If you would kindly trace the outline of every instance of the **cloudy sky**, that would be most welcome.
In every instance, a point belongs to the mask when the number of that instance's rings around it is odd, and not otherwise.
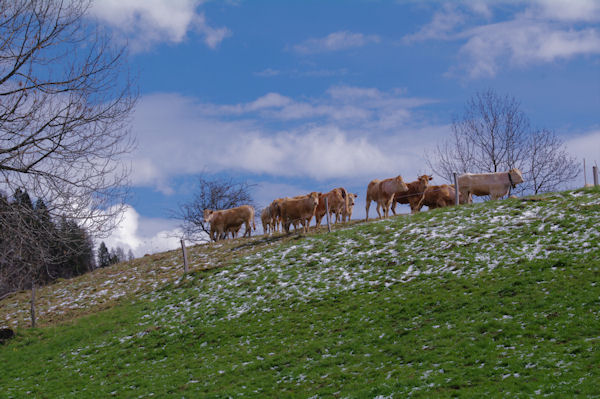
[[[492,1],[385,1],[381,0],[305,1],[97,0],[91,15],[114,32],[115,39],[129,42],[131,70],[139,76],[140,99],[131,124],[139,147],[131,154],[133,187],[131,203],[120,228],[106,241],[107,245],[132,249],[136,256],[177,247],[177,222],[168,216],[194,194],[197,174],[224,176],[255,184],[253,195],[258,205],[265,206],[276,197],[328,190],[342,185],[359,195],[354,217],[364,217],[364,194],[369,180],[401,174],[408,182],[429,171],[425,161],[427,151],[449,135],[452,118],[462,113],[466,101],[475,93],[489,88],[515,97],[535,127],[551,129],[564,139],[573,156],[593,162],[600,158],[600,0]],[[433,183],[445,183],[438,176]]]

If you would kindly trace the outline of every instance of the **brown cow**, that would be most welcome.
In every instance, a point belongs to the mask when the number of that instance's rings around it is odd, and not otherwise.
[[[223,236],[231,232],[234,238],[242,224],[245,224],[246,228],[244,235],[250,237],[251,235],[251,224],[255,231],[256,227],[254,221],[254,209],[248,205],[243,205],[238,207],[224,210],[216,210],[204,209],[204,218],[206,222],[210,223],[210,238],[215,241],[223,238]]]
[[[287,198],[280,203],[282,225],[286,233],[289,233],[290,225],[295,222],[299,222],[303,227],[303,231],[307,232],[311,220],[319,203],[319,193],[313,192],[306,197],[298,198]]]
[[[508,194],[511,188],[515,188],[517,184],[524,182],[521,171],[517,167],[505,172],[474,174],[467,173],[459,176],[458,181],[459,190],[464,197],[467,198],[469,203],[472,202],[472,195],[480,196],[489,195],[492,200],[498,199]]]
[[[425,192],[423,200],[418,208],[419,212],[423,206],[427,206],[429,209],[433,209],[455,205],[455,189],[454,185],[449,185],[445,184],[441,185],[428,186]],[[467,199],[459,193],[459,203],[464,205],[467,201]]]
[[[370,182],[367,189],[366,204],[366,220],[368,220],[368,213],[371,201],[376,201],[377,205],[377,212],[380,219],[381,217],[380,209],[383,208],[384,212],[384,217],[388,217],[390,206],[396,193],[400,192],[404,192],[408,190],[407,186],[400,175],[396,177],[383,180],[375,179]]]
[[[338,216],[341,220],[343,210],[346,209],[346,201],[344,197],[345,189],[343,192],[340,188],[336,188],[325,194],[319,192],[319,203],[315,211],[316,227],[320,226],[323,218],[326,214],[326,206],[325,199],[327,199],[327,206],[329,209],[330,214],[335,214],[336,216],[335,222],[338,223]]]
[[[411,209],[411,213],[415,213],[419,211],[420,207],[419,204],[423,199],[426,188],[428,187],[429,181],[433,179],[433,177],[428,175],[422,175],[417,178],[417,180],[409,183],[407,183],[408,191],[401,193],[397,193],[393,201],[392,207],[392,211],[396,216],[395,206],[396,208],[396,203],[405,204],[409,204]]]

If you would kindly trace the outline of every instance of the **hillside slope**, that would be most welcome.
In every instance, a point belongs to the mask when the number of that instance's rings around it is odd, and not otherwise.
[[[147,257],[43,288],[41,303],[43,329],[18,329],[18,338],[0,348],[0,363],[11,365],[0,377],[6,397],[22,397],[32,392],[39,397],[92,397],[112,395],[118,397],[176,396],[181,397],[393,397],[488,396],[493,397],[570,396],[574,393],[599,398],[600,275],[600,191],[580,190],[542,196],[539,201],[506,200],[433,211],[347,227],[331,233],[247,240],[192,247],[190,254],[193,272],[180,279],[183,267],[178,251]],[[11,326],[27,326],[27,292],[0,302],[0,320]]]

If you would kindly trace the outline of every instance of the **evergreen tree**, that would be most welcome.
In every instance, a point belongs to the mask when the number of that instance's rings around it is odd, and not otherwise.
[[[116,263],[118,263],[126,261],[126,256],[124,251],[123,248],[119,247],[117,247],[115,251],[115,253],[117,261]]]
[[[108,250],[104,242],[101,242],[101,243],[98,249],[98,267],[106,267],[110,265],[111,263],[111,258]]]

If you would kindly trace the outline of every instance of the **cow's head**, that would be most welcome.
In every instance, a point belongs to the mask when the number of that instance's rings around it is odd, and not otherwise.
[[[355,198],[359,195],[352,193],[348,193],[348,206],[351,207],[355,205]]]
[[[312,199],[314,208],[315,207],[318,206],[319,202],[319,197],[320,193],[316,192],[311,192],[308,197],[308,198]]]
[[[423,175],[419,176],[418,179],[417,179],[421,185],[426,188],[427,187],[429,183],[433,178],[431,175]]]
[[[214,213],[214,211],[209,209],[205,209],[203,214],[205,222],[209,222],[212,220],[212,216]]]
[[[403,180],[403,178],[399,175],[395,178],[396,184],[397,182],[398,187],[397,191],[400,192],[405,192],[409,190],[408,187]]]
[[[509,174],[512,181],[512,184],[516,185],[517,184],[523,183],[524,181],[522,174],[522,173],[518,168],[514,168],[509,171]]]

